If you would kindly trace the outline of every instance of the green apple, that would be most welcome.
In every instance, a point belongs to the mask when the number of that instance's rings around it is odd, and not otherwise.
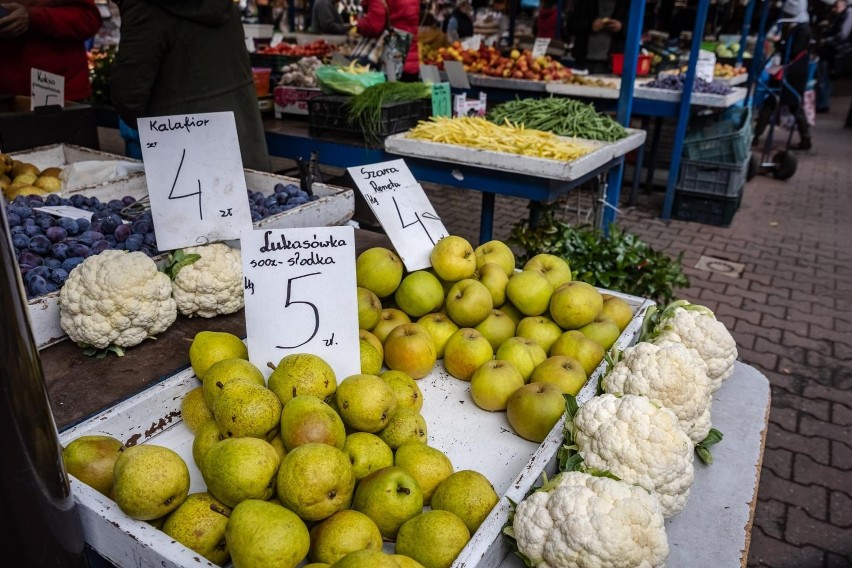
[[[492,263],[496,264],[500,267],[507,277],[511,276],[515,270],[515,257],[513,252],[510,247],[503,242],[498,240],[492,240],[476,247],[475,251],[477,269],[481,269],[485,264]]]
[[[390,369],[404,372],[414,379],[422,378],[431,372],[436,362],[436,348],[431,335],[426,328],[416,323],[407,323],[394,328],[388,335],[384,344],[384,357],[385,363]]]
[[[373,328],[379,320],[381,314],[382,306],[380,299],[375,293],[368,289],[359,286],[357,289],[357,300],[359,328],[369,330]]]
[[[604,350],[608,350],[613,345],[620,335],[621,332],[617,324],[610,319],[598,316],[591,322],[579,328],[579,331],[602,346]]]
[[[419,270],[408,274],[403,278],[394,295],[395,302],[399,308],[411,317],[420,317],[428,313],[435,311],[440,308],[444,300],[444,293],[441,283],[436,276],[426,270]]]
[[[538,343],[548,354],[552,345],[564,330],[549,318],[545,316],[528,316],[519,322],[516,329],[516,335],[522,337],[533,340]]]
[[[379,355],[382,360],[384,356],[383,344],[379,338],[371,332],[363,329],[359,329],[359,339],[364,340],[371,344],[375,348]]]
[[[445,346],[448,340],[459,328],[445,313],[438,312],[428,314],[418,319],[417,323],[424,327],[431,335],[435,344],[436,350],[436,357],[439,359],[443,358]]]
[[[561,389],[554,384],[533,382],[523,386],[515,391],[510,398],[507,405],[507,417],[510,424],[517,434],[526,439],[538,443],[542,443],[565,412],[565,400]]]
[[[596,288],[589,284],[581,281],[571,281],[562,285],[553,292],[549,307],[551,318],[561,327],[566,330],[577,329],[593,321],[600,312],[603,306],[603,298]]]
[[[527,316],[541,315],[547,311],[553,292],[553,287],[544,275],[536,271],[529,270],[515,273],[509,278],[506,291],[507,297],[520,312]]]
[[[402,468],[395,466],[390,466],[374,472],[363,478],[357,486],[351,508],[365,514],[375,522],[384,538],[393,540],[404,522],[422,512],[423,504],[423,497],[421,488],[416,480]]]
[[[555,255],[542,253],[534,256],[524,265],[523,270],[534,270],[543,274],[551,284],[554,290],[563,284],[572,280],[572,275],[570,267],[567,261]]]
[[[517,336],[508,339],[501,344],[497,350],[496,355],[497,359],[508,361],[519,371],[525,382],[528,381],[534,369],[547,358],[547,354],[541,346],[533,340]]]
[[[487,339],[478,331],[472,328],[461,328],[448,339],[444,353],[444,366],[449,374],[462,380],[469,381],[475,370],[483,363],[493,358],[493,348]]]
[[[356,278],[357,286],[369,289],[380,298],[384,298],[393,294],[400,283],[403,273],[403,263],[395,253],[389,249],[382,247],[373,247],[362,252],[356,259]]]
[[[479,267],[477,273],[479,281],[486,286],[491,294],[494,307],[498,307],[504,304],[506,300],[506,289],[509,278],[499,265],[493,263],[487,263]]]
[[[516,306],[507,300],[506,302],[499,307],[500,310],[514,320],[516,325],[526,316],[518,310]]]
[[[379,339],[383,344],[389,333],[397,326],[407,323],[411,323],[409,316],[401,310],[396,308],[383,308],[379,321],[370,332]]]
[[[488,317],[475,327],[491,344],[495,351],[503,342],[516,334],[516,326],[514,320],[498,309],[493,309]]]
[[[430,255],[430,259],[434,270],[441,279],[453,282],[473,277],[476,269],[476,256],[473,248],[467,240],[459,236],[450,235],[439,240],[433,248]]]
[[[615,322],[622,332],[633,318],[633,311],[630,305],[625,300],[609,294],[602,294],[603,302],[603,306],[599,316],[605,317]]]
[[[587,375],[581,364],[576,360],[569,357],[556,355],[550,357],[536,367],[530,379],[531,382],[551,383],[557,386],[566,394],[576,395],[587,381]]]
[[[489,411],[501,411],[506,409],[510,397],[516,390],[524,385],[524,379],[516,368],[507,361],[497,359],[484,362],[472,375],[470,387],[471,396],[478,407]]]
[[[459,327],[474,327],[488,317],[493,307],[491,294],[485,285],[475,279],[467,278],[455,283],[446,297],[446,309],[449,316]]]
[[[551,347],[550,356],[560,355],[570,357],[580,362],[586,374],[590,376],[603,359],[605,352],[604,348],[598,343],[588,338],[581,332],[577,330],[569,330],[562,334]]]

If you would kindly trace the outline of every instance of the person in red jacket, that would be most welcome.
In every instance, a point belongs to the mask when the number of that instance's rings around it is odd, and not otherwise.
[[[419,57],[418,36],[420,0],[363,0],[362,5],[365,14],[357,21],[357,31],[359,35],[366,37],[378,37],[386,27],[389,19],[391,26],[413,34],[411,42],[404,65],[401,81],[417,81],[419,77]]]
[[[90,97],[91,93],[86,52],[84,42],[95,35],[102,25],[101,16],[93,0],[19,0],[14,3],[0,3],[8,14],[0,18],[0,94],[7,94],[27,96],[31,95],[31,69],[35,68],[65,77],[65,100],[78,101]]]

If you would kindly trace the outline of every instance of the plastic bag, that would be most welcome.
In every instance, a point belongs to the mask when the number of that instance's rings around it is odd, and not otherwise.
[[[368,87],[385,82],[386,80],[384,73],[377,71],[369,71],[357,73],[348,71],[348,68],[339,66],[328,65],[317,68],[315,74],[318,84],[323,91],[328,94],[339,94],[356,95],[361,93]]]
[[[144,167],[142,163],[119,160],[90,160],[86,161],[75,162],[63,167],[62,171],[59,176],[63,184],[63,189],[68,190],[90,185],[98,184],[115,179],[124,177],[137,172],[144,172]]]

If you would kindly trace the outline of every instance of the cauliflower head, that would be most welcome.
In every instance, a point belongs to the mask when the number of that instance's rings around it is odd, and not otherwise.
[[[585,466],[602,471],[608,471],[627,483],[638,485],[651,492],[659,500],[666,518],[674,516],[684,508],[694,479],[693,458],[694,444],[680,427],[676,416],[672,411],[657,406],[644,396],[603,394],[592,398],[577,410],[571,426],[572,437]]]
[[[706,365],[695,350],[676,342],[666,342],[656,343],[642,342],[624,350],[621,359],[602,380],[604,391],[616,394],[629,394],[646,396],[653,402],[674,412],[682,429],[696,445],[705,439],[711,428],[711,415],[712,395],[711,384],[706,372]]]
[[[598,477],[580,472],[568,472],[553,480],[516,506],[512,527],[519,549],[538,568],[656,568],[665,566],[669,551],[662,510],[658,501],[643,488],[606,477]]]
[[[158,270],[155,262],[143,253],[109,249],[89,257],[72,270],[60,293],[60,325],[72,340],[79,344],[102,349],[110,346],[127,347],[133,346],[166,330],[175,320],[177,315],[176,304],[171,295],[172,287],[169,278]]]
[[[189,317],[196,316],[207,318],[222,314],[229,314],[240,310],[244,305],[242,268],[240,251],[222,243],[212,243],[206,245],[183,248],[184,255],[200,255],[199,259],[193,263],[182,266],[174,277],[172,288],[179,312]]]
[[[712,311],[705,307],[684,301],[678,301],[666,308],[661,317],[655,336],[655,341],[672,341],[681,343],[696,350],[707,365],[713,392],[717,391],[721,385],[733,372],[733,365],[738,353],[735,340],[722,322],[718,321]]]

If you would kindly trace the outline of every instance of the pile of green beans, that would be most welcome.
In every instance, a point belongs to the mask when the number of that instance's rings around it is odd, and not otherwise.
[[[625,128],[611,118],[596,111],[593,105],[568,98],[552,97],[537,99],[530,98],[520,99],[500,104],[491,110],[487,116],[489,121],[499,124],[504,124],[508,121],[528,128],[551,132],[561,136],[569,136],[607,142],[613,142],[629,135]]]

